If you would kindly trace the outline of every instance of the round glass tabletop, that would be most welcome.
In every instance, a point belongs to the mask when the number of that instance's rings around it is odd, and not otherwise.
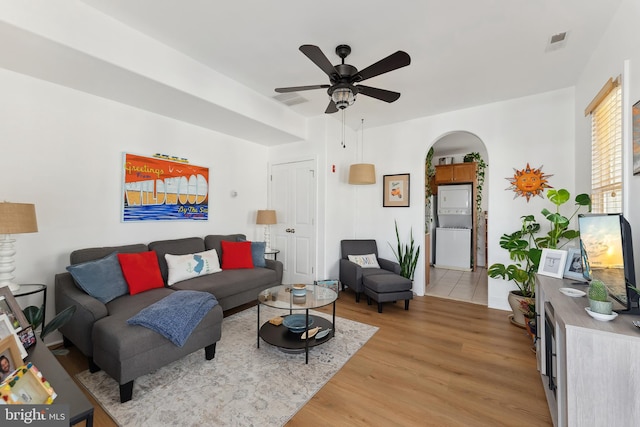
[[[325,287],[314,285],[306,285],[306,292],[304,296],[295,296],[291,291],[292,285],[280,285],[264,290],[259,294],[258,299],[259,303],[275,308],[292,310],[303,309],[310,309],[322,307],[333,303],[338,297],[337,293],[331,289]]]

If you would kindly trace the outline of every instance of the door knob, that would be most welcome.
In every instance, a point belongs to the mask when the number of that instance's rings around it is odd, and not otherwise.
[[[286,231],[285,232],[289,233],[292,231],[290,230],[292,229],[288,228],[284,230]]]
[[[295,229],[291,229],[291,233],[295,233]]]

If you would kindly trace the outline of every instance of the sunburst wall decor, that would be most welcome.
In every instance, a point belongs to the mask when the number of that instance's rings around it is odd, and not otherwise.
[[[511,177],[506,178],[512,185],[506,189],[515,191],[514,199],[519,196],[521,197],[525,197],[528,203],[530,197],[537,196],[543,197],[542,194],[545,188],[552,188],[548,183],[547,178],[554,175],[547,175],[542,173],[542,166],[539,168],[531,168],[528,162],[526,168],[519,170],[514,168],[515,174]]]

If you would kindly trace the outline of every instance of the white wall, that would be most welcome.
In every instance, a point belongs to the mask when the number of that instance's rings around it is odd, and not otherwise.
[[[513,176],[513,168],[522,169],[528,163],[533,167],[543,166],[543,172],[554,175],[549,180],[552,186],[574,191],[574,167],[573,163],[574,143],[574,99],[572,88],[546,93],[415,120],[369,131],[368,136],[379,176],[407,172],[411,173],[411,208],[381,208],[382,183],[368,187],[360,195],[359,202],[365,212],[362,234],[376,237],[381,255],[394,258],[387,242],[395,243],[393,221],[398,220],[401,238],[408,239],[410,227],[415,238],[421,242],[424,230],[424,188],[424,160],[429,147],[443,135],[453,131],[468,131],[478,136],[486,144],[490,176],[485,185],[488,190],[489,235],[488,240],[488,263],[508,262],[508,254],[497,245],[501,234],[519,229],[521,215],[539,213],[542,208],[549,206],[549,202],[541,198],[535,198],[528,202],[523,198],[514,199],[513,191],[504,191],[510,185],[505,178]],[[509,309],[506,299],[512,285],[500,280],[489,279],[489,307]],[[420,260],[414,283],[414,291],[420,295],[424,293],[424,261]]]
[[[342,146],[343,139],[341,122],[330,115],[318,117],[309,121],[308,141],[272,147],[269,152],[269,164],[315,159],[317,163],[317,186],[318,202],[316,216],[317,222],[317,279],[339,278],[338,260],[340,255],[339,241],[344,238],[356,238],[358,225],[353,212],[353,204],[358,188],[347,184],[349,165],[359,160],[357,148],[361,146],[361,133],[357,133],[346,127],[344,140],[346,147]]]
[[[640,238],[640,204],[635,200],[640,192],[640,176],[632,176],[632,149],[631,106],[640,100],[640,38],[634,35],[637,31],[637,26],[640,21],[640,3],[635,0],[624,0],[611,23],[607,32],[594,51],[576,86],[576,149],[575,153],[576,163],[576,181],[582,193],[590,191],[591,175],[591,125],[590,118],[584,116],[584,110],[606,81],[611,77],[623,76],[623,116],[624,128],[623,136],[625,148],[624,153],[624,214],[631,224],[633,235],[636,273],[640,272]]]
[[[7,201],[36,204],[39,233],[17,235],[16,279],[20,283],[44,283],[49,286],[48,313],[54,313],[53,282],[56,273],[65,271],[71,250],[87,247],[150,242],[154,240],[222,233],[244,233],[251,237],[261,233],[255,227],[255,211],[267,205],[266,173],[268,148],[237,139],[23,75],[0,69],[0,142],[2,157],[0,180],[3,184],[0,198]],[[204,222],[120,223],[123,151],[147,156],[159,152],[188,158],[192,164],[210,167],[209,221]],[[238,192],[236,199],[230,196],[231,189]]]
[[[377,240],[379,253],[383,258],[395,259],[389,244],[395,245],[394,219],[398,221],[401,238],[407,242],[411,228],[415,240],[422,246],[424,227],[424,160],[431,145],[444,135],[453,131],[467,131],[476,135],[486,144],[490,176],[486,182],[489,217],[489,264],[508,261],[508,254],[497,245],[501,234],[519,229],[521,215],[539,212],[550,203],[543,198],[535,198],[528,202],[523,198],[514,199],[514,192],[504,190],[510,185],[505,178],[513,176],[513,168],[522,169],[529,163],[533,167],[543,166],[543,172],[552,176],[549,181],[552,186],[574,192],[574,131],[574,94],[571,88],[410,121],[390,126],[365,129],[364,161],[376,164],[377,181],[376,185],[354,186],[347,184],[348,164],[359,160],[360,133],[351,134],[352,143],[347,142],[347,150],[340,147],[339,128],[328,123],[324,130],[319,126],[311,133],[310,142],[271,148],[270,160],[273,164],[283,159],[317,155],[326,158],[325,179],[319,179],[319,187],[323,186],[325,221],[324,225],[325,271],[327,277],[338,277],[337,262],[339,258],[339,240],[347,238],[373,238]],[[411,173],[410,200],[410,208],[382,208],[382,178],[384,174]],[[508,310],[507,295],[513,286],[504,281],[489,279],[489,306]],[[424,261],[422,253],[415,276],[414,290],[419,296],[424,294]],[[338,167],[336,173],[327,172],[333,163]],[[318,166],[323,169],[322,160]]]

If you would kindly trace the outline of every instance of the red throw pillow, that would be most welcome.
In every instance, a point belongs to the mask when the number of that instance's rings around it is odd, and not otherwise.
[[[252,259],[251,242],[248,241],[244,242],[221,241],[222,257],[222,264],[221,268],[224,270],[229,269],[233,269],[254,268]]]
[[[117,254],[124,277],[128,285],[130,294],[132,295],[156,288],[160,288],[164,287],[164,282],[162,278],[156,253],[155,251],[147,251],[149,252],[131,253],[121,253]]]

